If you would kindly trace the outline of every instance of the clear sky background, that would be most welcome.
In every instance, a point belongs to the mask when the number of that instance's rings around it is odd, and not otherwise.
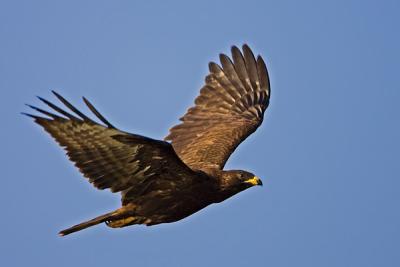
[[[0,266],[294,266],[363,266],[400,266],[400,119],[400,74],[399,1],[191,1],[86,1],[2,1],[0,5],[0,78],[2,124],[0,143],[1,174]],[[226,167],[251,170],[263,179],[264,187],[251,188],[221,204],[211,206],[180,222],[150,227],[139,226],[115,230],[101,225],[64,238],[56,236],[59,230],[119,207],[119,195],[96,190],[80,175],[53,140],[40,128],[19,113],[28,110],[24,102],[45,107],[35,98],[36,94],[55,101],[49,90],[55,89],[80,108],[86,111],[80,97],[85,95],[115,125],[121,129],[160,139],[193,102],[208,71],[207,61],[218,60],[218,53],[230,53],[230,46],[247,43],[266,60],[271,75],[272,99],[263,124],[236,152]]]

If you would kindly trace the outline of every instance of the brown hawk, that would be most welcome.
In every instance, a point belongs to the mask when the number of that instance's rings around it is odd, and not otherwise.
[[[86,98],[82,98],[87,106],[102,123],[94,121],[77,109],[59,94],[53,92],[60,102],[64,104],[69,112],[42,98],[38,98],[52,109],[54,113],[29,105],[33,109],[45,115],[45,117],[23,113],[33,118],[35,122],[41,126],[66,150],[69,157],[89,181],[98,189],[109,189],[113,192],[122,192],[122,207],[116,210],[71,227],[58,233],[63,236],[103,222],[114,228],[137,224],[153,225],[178,221],[213,203],[218,203],[252,186],[262,184],[260,179],[250,172],[238,170],[223,171],[225,163],[236,147],[260,126],[270,98],[270,85],[266,66],[260,55],[256,59],[248,46],[244,45],[241,52],[236,46],[232,47],[232,60],[224,54],[220,55],[221,66],[212,62],[208,64],[210,72],[205,79],[205,84],[200,91],[200,95],[195,100],[195,105],[189,109],[181,119],[181,123],[171,128],[168,136],[163,141],[125,132],[118,129],[105,119]]]

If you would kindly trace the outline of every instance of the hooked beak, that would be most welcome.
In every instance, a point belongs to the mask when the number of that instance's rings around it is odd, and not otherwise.
[[[262,186],[263,185],[261,179],[256,176],[254,176],[254,177],[245,181],[245,183],[251,184],[253,186],[258,185]]]

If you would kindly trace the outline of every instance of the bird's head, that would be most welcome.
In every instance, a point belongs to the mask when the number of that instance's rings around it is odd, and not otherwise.
[[[221,186],[225,189],[239,192],[248,188],[258,185],[262,185],[262,182],[260,178],[249,172],[241,170],[232,170],[228,171],[224,171],[222,177],[222,182]]]

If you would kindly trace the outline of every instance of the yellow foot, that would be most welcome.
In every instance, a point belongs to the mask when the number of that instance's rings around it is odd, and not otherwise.
[[[131,225],[133,221],[134,222],[136,218],[134,217],[128,217],[126,218],[113,221],[110,221],[106,222],[106,225],[113,228],[120,228],[129,225]]]

